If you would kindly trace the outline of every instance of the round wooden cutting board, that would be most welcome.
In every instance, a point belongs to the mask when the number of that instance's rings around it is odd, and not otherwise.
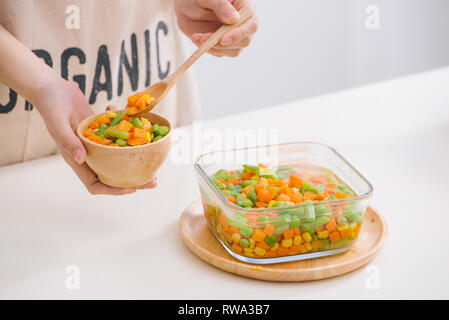
[[[251,264],[240,261],[230,255],[215,237],[209,228],[203,214],[202,203],[198,199],[185,209],[180,219],[180,231],[187,246],[198,256],[205,261],[220,269],[246,277],[271,281],[302,281],[315,280],[333,277],[350,272],[368,263],[382,246],[387,234],[387,224],[381,215],[370,206],[367,210],[359,237],[350,250],[333,256],[297,261],[263,265]]]

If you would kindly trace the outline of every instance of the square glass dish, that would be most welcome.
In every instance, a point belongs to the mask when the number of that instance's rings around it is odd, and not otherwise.
[[[372,185],[346,160],[334,149],[323,144],[311,142],[296,142],[284,144],[219,151],[203,154],[197,159],[194,165],[199,184],[204,215],[213,233],[230,255],[244,262],[259,264],[267,264],[321,257],[340,253],[349,249],[357,239],[369,201],[373,191]],[[241,171],[243,165],[251,164],[256,170],[259,163],[275,176],[280,179],[292,179],[291,175],[301,177],[304,182],[316,184],[320,181],[329,187],[335,188],[336,192],[330,191],[325,200],[309,200],[305,187],[290,189],[301,194],[297,203],[270,200],[270,207],[243,207],[232,202],[217,185],[226,188],[227,181],[222,179],[218,182],[213,176],[217,171],[243,173],[248,167]],[[275,178],[265,177],[264,181],[273,182]],[[346,193],[338,199],[335,195],[342,194],[339,189]],[[251,179],[261,179],[262,173]],[[277,189],[278,194],[281,189],[277,187],[268,187]]]

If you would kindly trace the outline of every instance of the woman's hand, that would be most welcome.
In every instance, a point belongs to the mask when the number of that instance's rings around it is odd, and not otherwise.
[[[198,46],[205,42],[222,24],[229,24],[236,23],[239,19],[238,10],[245,6],[249,6],[253,8],[253,12],[255,12],[255,0],[175,0],[175,10],[180,29]],[[224,56],[235,57],[239,55],[243,49],[249,45],[253,35],[258,30],[258,20],[255,14],[243,24],[237,28],[230,31],[224,35],[219,43],[209,51],[210,54],[220,57]]]
[[[148,189],[156,187],[156,178],[148,184],[138,188],[117,188],[105,185],[98,180],[96,174],[89,168],[85,162],[86,154],[86,149],[81,141],[75,133],[78,125],[81,121],[93,113],[83,94],[75,84],[58,78],[55,82],[45,87],[42,91],[36,98],[35,104],[42,116],[49,132],[56,143],[63,157],[86,187],[91,194],[98,194],[121,195],[132,193],[139,189]]]

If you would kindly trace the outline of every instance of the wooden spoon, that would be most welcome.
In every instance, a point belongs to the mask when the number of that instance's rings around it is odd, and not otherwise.
[[[247,6],[239,10],[240,18],[237,23],[230,25],[223,25],[188,58],[176,71],[163,80],[152,85],[143,91],[156,99],[145,108],[131,115],[134,117],[140,116],[147,113],[157,105],[160,101],[169,91],[173,87],[175,83],[184,72],[205,53],[217,44],[225,33],[241,25],[253,15],[252,8]],[[129,108],[128,104],[126,108]]]

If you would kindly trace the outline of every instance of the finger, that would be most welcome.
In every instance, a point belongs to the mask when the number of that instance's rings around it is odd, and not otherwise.
[[[244,39],[229,46],[223,46],[219,44],[216,45],[212,48],[219,49],[242,49],[248,47],[251,42],[252,38],[251,34],[250,36]],[[192,41],[193,41],[195,45],[199,46],[207,40],[212,34],[210,33],[205,34],[197,33],[193,35],[192,36]]]
[[[112,105],[110,105],[106,107],[105,111],[114,111],[118,110],[118,108]]]
[[[243,49],[218,49],[213,48],[207,52],[217,57],[225,57],[223,56],[231,57],[235,57],[239,56],[242,50]]]
[[[258,20],[256,16],[254,16],[248,20],[240,26],[236,28],[231,30],[224,35],[220,41],[220,46],[230,46],[234,44],[242,41],[257,32],[258,28]]]
[[[157,177],[155,177],[154,179],[147,184],[144,185],[136,188],[139,190],[148,189],[152,189],[157,187]]]
[[[68,154],[79,164],[84,163],[87,153],[85,148],[83,144],[74,131],[72,127],[69,119],[64,117],[59,117],[56,119],[49,120],[53,123],[49,126],[47,126],[51,134],[58,145],[62,153]]]
[[[85,163],[81,164],[76,163],[72,158],[65,156],[63,157],[69,165],[70,165],[75,173],[79,178],[89,192],[94,195],[104,194],[105,195],[123,195],[133,193],[137,190],[134,188],[119,188],[108,186],[104,184],[99,181],[96,175]]]
[[[221,22],[227,24],[232,24],[237,22],[240,18],[238,11],[234,7],[229,0],[197,0],[198,5],[203,8],[212,10]]]

